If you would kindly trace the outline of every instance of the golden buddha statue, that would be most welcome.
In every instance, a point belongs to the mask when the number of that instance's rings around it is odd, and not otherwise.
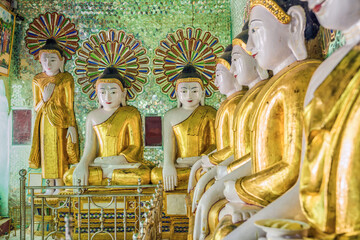
[[[209,106],[204,105],[204,100],[205,92],[201,77],[193,65],[187,64],[177,78],[175,89],[178,103],[178,107],[167,112],[164,117],[163,137],[164,141],[164,161],[163,168],[154,168],[151,173],[151,180],[153,184],[157,184],[159,180],[163,180],[165,191],[171,191],[177,189],[186,189],[188,181],[191,166],[204,155],[208,154],[214,150],[216,146],[215,139],[215,121],[216,110]]]
[[[143,156],[143,147],[141,117],[139,111],[134,107],[126,105],[126,100],[128,84],[115,67],[108,67],[96,82],[96,90],[100,105],[100,108],[89,113],[86,122],[86,138],[83,155],[79,163],[64,174],[64,181],[66,185],[77,185],[79,180],[81,185],[107,185],[107,179],[111,179],[112,185],[136,185],[140,177],[143,185],[150,182],[150,169],[146,166],[142,164]]]
[[[65,56],[62,49],[57,43],[55,39],[48,39],[43,47],[39,50],[39,59],[43,68],[43,72],[38,74],[34,77],[32,85],[34,100],[34,107],[37,114],[34,126],[32,147],[29,159],[29,164],[30,168],[42,168],[42,175],[43,179],[56,180],[50,181],[50,185],[63,186],[62,178],[69,164],[77,163],[79,159],[79,149],[77,135],[77,129],[73,107],[74,95],[74,80],[70,73],[64,71]],[[47,190],[45,194],[57,194],[60,190]]]
[[[223,174],[217,174],[219,170],[223,171],[227,174],[226,167],[236,159],[236,160],[250,152],[250,143],[249,138],[250,134],[249,125],[249,117],[253,106],[253,102],[257,94],[266,81],[262,80],[268,78],[268,73],[259,66],[256,61],[252,58],[251,53],[246,50],[246,44],[248,37],[248,28],[246,23],[242,32],[233,40],[232,61],[230,72],[236,77],[237,84],[247,87],[249,89],[240,101],[239,101],[233,114],[233,130],[232,128],[233,141],[232,145],[234,149],[232,157],[224,158],[222,162],[211,161],[217,167],[205,174],[199,181],[196,187],[193,200],[192,211],[196,211],[197,204],[205,190],[209,188],[214,182],[215,178],[220,179]]]
[[[314,239],[339,239],[343,240],[360,239],[360,180],[357,174],[360,168],[359,149],[360,140],[359,136],[360,102],[359,88],[360,84],[360,2],[348,0],[342,1],[338,0],[323,2],[309,0],[308,3],[322,25],[327,28],[341,31],[345,38],[346,43],[323,62],[313,75],[305,98],[305,131],[306,145],[300,182],[300,199],[302,208],[307,220],[315,231]]]
[[[198,208],[195,222],[200,230],[194,235],[194,239],[204,238],[208,232],[207,220],[208,216],[214,220],[213,213],[219,212],[219,206],[212,205],[223,196],[228,202],[218,215],[220,220],[224,215],[225,217],[218,225],[214,238],[221,239],[234,229],[233,224],[244,221],[260,208],[265,207],[292,187],[298,178],[301,154],[302,130],[302,108],[307,87],[311,77],[320,62],[316,60],[306,60],[307,56],[305,41],[316,36],[318,28],[316,21],[310,18],[308,10],[301,1],[295,0],[286,2],[271,0],[263,1],[251,0],[251,11],[249,25],[250,32],[247,47],[262,68],[270,70],[275,74],[261,89],[253,104],[257,107],[253,111],[250,122],[251,136],[251,154],[241,157],[240,162],[251,161],[251,173],[244,171],[240,174],[242,167],[229,169],[231,173],[222,180],[212,186],[203,196],[199,203],[201,215]],[[257,206],[257,210],[250,207],[251,205]],[[210,195],[217,195],[217,198],[211,198]]]
[[[226,159],[233,155],[233,116],[236,106],[246,92],[246,90],[242,90],[242,86],[238,84],[234,75],[230,73],[231,59],[232,45],[229,45],[221,56],[216,59],[217,62],[215,75],[215,84],[221,93],[226,95],[227,97],[221,104],[216,114],[215,123],[216,149],[208,155],[203,155],[201,159],[196,162],[192,167],[189,179],[188,192],[190,192],[196,184],[197,179],[199,179],[201,174]]]

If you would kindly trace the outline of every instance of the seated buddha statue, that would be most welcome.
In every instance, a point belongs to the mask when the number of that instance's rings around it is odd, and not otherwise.
[[[34,126],[32,146],[29,161],[30,168],[42,168],[42,178],[50,180],[50,185],[63,186],[62,176],[68,170],[69,164],[73,164],[79,162],[79,149],[77,137],[77,129],[73,107],[74,95],[74,80],[70,73],[64,71],[65,56],[62,49],[54,39],[48,39],[45,45],[40,49],[39,58],[41,64],[43,68],[43,72],[36,75],[33,80],[32,84],[34,100],[34,107],[37,114]],[[57,194],[59,190],[48,189],[45,194]]]
[[[313,75],[306,94],[304,116],[305,120],[306,146],[300,180],[300,201],[305,218],[315,230],[314,239],[360,239],[360,179],[358,173],[360,169],[360,129],[359,125],[360,113],[360,1],[338,0],[322,2],[308,0],[309,7],[315,14],[321,25],[327,28],[341,31],[345,38],[345,45],[336,51],[322,63]]]
[[[227,175],[227,167],[230,163],[235,166],[238,159],[250,152],[250,136],[249,121],[253,107],[253,103],[257,94],[265,83],[268,77],[268,73],[257,64],[256,60],[252,57],[250,52],[246,50],[246,43],[248,39],[248,28],[246,23],[241,33],[233,39],[232,62],[230,71],[232,75],[236,76],[236,80],[238,84],[245,86],[249,89],[243,97],[238,103],[233,113],[233,126],[232,133],[233,137],[232,141],[233,151],[233,156],[222,159],[223,161],[212,160],[212,164],[216,167],[202,176],[196,186],[193,202],[192,211],[195,211],[197,204],[205,190],[211,186],[215,179],[220,179],[224,174],[216,174],[224,171]]]
[[[302,165],[301,174],[295,186],[285,194],[266,207],[240,227],[228,235],[229,239],[236,239],[240,235],[244,235],[246,239],[257,239],[253,236],[257,231],[254,225],[255,220],[271,218],[301,218],[309,223],[314,230],[312,236],[306,239],[359,239],[359,205],[360,185],[357,179],[358,163],[359,128],[357,123],[359,119],[359,94],[360,50],[359,46],[360,40],[360,3],[352,1],[330,1],[326,2],[308,1],[309,8],[314,12],[321,25],[327,28],[341,31],[346,40],[345,45],[339,48],[320,65],[314,73],[308,87],[304,102],[305,130],[302,152]]]
[[[202,172],[205,172],[212,167],[233,155],[233,117],[236,106],[246,92],[246,90],[242,90],[242,86],[238,84],[233,74],[230,73],[232,45],[229,45],[221,56],[216,59],[215,84],[221,94],[223,94],[227,97],[221,104],[217,112],[215,120],[216,146],[216,150],[207,155],[203,155],[192,167],[189,179],[188,192],[194,187]]]
[[[193,239],[203,238],[208,232],[208,217],[214,219],[214,213],[219,212],[219,207],[213,204],[223,196],[228,202],[218,215],[220,221],[214,234],[216,238],[223,238],[236,227],[232,224],[240,224],[252,214],[242,214],[256,211],[268,205],[287,191],[296,183],[299,173],[301,154],[302,130],[303,121],[302,116],[302,110],[307,87],[313,73],[321,62],[317,60],[307,60],[305,41],[315,37],[319,27],[315,18],[310,13],[307,7],[302,1],[296,0],[287,1],[277,0],[269,0],[265,1],[251,0],[250,5],[249,37],[247,47],[262,68],[272,71],[274,75],[262,88],[255,99],[253,112],[250,119],[251,143],[250,154],[243,157],[240,161],[251,161],[251,173],[243,171],[241,167],[232,171],[224,180],[214,184],[202,197],[199,204],[195,221],[197,232]]]
[[[215,137],[215,120],[216,110],[209,106],[204,105],[204,100],[205,92],[201,77],[193,65],[187,64],[177,78],[175,88],[178,105],[177,107],[168,111],[164,116],[163,134],[164,144],[164,160],[162,168],[153,168],[151,174],[151,180],[153,184],[157,184],[159,180],[163,180],[165,191],[170,191],[182,189],[186,189],[187,187],[191,166],[204,155],[208,154],[214,150],[216,146]]]
[[[125,80],[114,67],[107,67],[96,82],[96,92],[99,100],[100,108],[92,111],[88,114],[86,122],[86,135],[84,151],[80,161],[76,166],[71,168],[64,176],[64,181],[66,185],[78,185],[79,179],[81,185],[107,185],[107,179],[111,179],[112,185],[136,185],[140,177],[142,184],[150,183],[150,169],[142,164],[143,156],[143,147],[141,117],[139,111],[134,107],[126,105],[127,85]]]

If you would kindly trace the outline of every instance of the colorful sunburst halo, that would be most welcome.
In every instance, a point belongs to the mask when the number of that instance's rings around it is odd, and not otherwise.
[[[130,86],[128,89],[128,100],[134,100],[138,94],[143,91],[143,86],[148,82],[147,78],[150,71],[148,66],[149,62],[149,59],[146,54],[147,52],[139,40],[135,39],[132,34],[127,34],[123,31],[111,30],[106,31],[100,31],[98,34],[92,35],[83,43],[81,48],[77,52],[78,58],[75,62],[76,66],[75,72],[78,76],[78,82],[82,87],[82,91],[87,94],[92,101],[96,98],[95,83],[100,76],[107,67],[116,67],[119,72],[125,79]]]
[[[190,27],[185,30],[183,29],[179,29],[174,33],[168,34],[167,38],[160,41],[160,46],[155,51],[155,57],[153,61],[154,68],[153,71],[156,79],[156,83],[161,86],[161,91],[168,96],[172,100],[176,100],[175,90],[176,78],[187,64],[192,64],[200,74],[204,84],[206,97],[211,97],[212,95],[217,89],[214,83],[214,76],[216,65],[216,58],[224,51],[224,47],[219,44],[219,39],[210,33],[199,28],[195,29]]]
[[[63,14],[59,14],[55,12],[51,13],[47,12],[47,13],[39,15],[39,17],[35,18],[31,24],[30,22],[29,28],[26,33],[25,42],[26,42],[26,46],[29,50],[29,53],[33,55],[35,59],[38,59],[40,50],[45,44],[47,39],[52,39],[56,40],[57,44],[63,49],[64,56],[67,60],[71,59],[72,55],[75,54],[79,46],[78,41],[79,41],[78,32],[75,28],[75,24],[71,23],[70,19],[65,17]]]

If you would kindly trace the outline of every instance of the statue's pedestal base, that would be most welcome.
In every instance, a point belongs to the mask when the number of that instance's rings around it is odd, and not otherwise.
[[[177,240],[178,239],[186,239],[188,234],[189,226],[189,219],[187,216],[187,211],[185,199],[186,195],[186,190],[176,190],[169,192],[164,192],[163,214],[162,219],[163,219],[162,224],[162,238],[165,239]]]

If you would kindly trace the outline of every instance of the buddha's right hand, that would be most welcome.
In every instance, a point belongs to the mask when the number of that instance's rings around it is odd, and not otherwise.
[[[84,163],[80,162],[75,168],[73,174],[73,185],[75,186],[79,185],[78,180],[80,180],[80,185],[88,185],[88,177],[89,173],[88,169],[88,165]]]
[[[47,102],[50,98],[54,90],[55,86],[55,84],[53,83],[49,83],[44,87],[44,91],[42,93],[42,98],[44,102]]]
[[[216,168],[213,168],[210,170],[201,177],[197,183],[195,189],[193,196],[192,209],[193,212],[195,212],[199,202],[205,190],[206,185],[215,177],[216,173]]]
[[[175,189],[175,186],[177,186],[177,173],[176,169],[174,165],[164,165],[163,169],[163,173],[164,189],[166,191],[171,191]]]
[[[197,161],[191,168],[191,170],[189,178],[188,189],[188,193],[190,193],[190,191],[194,188],[196,179],[195,178],[196,173],[197,171],[201,166],[202,159],[201,161],[201,159]]]

